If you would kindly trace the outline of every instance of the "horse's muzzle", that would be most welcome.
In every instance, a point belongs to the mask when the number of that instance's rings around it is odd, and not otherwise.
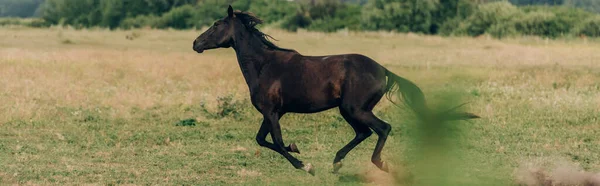
[[[196,51],[197,53],[201,53],[205,50],[201,48],[203,47],[199,47],[197,41],[196,43],[196,39],[193,43],[193,47],[192,47],[194,51]]]

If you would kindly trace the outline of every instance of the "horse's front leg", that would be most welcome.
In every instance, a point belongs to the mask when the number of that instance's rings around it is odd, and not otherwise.
[[[270,132],[270,125],[264,119],[259,130],[256,136],[256,140],[259,145],[263,147],[266,147],[277,152],[275,144],[266,141],[266,137]],[[300,153],[298,148],[295,143],[290,143],[286,148],[285,146],[285,150],[289,152]]]
[[[306,165],[296,158],[290,154],[284,145],[282,137],[281,130],[279,122],[279,119],[281,115],[275,112],[267,112],[263,113],[264,118],[263,126],[261,126],[261,130],[257,136],[261,135],[261,131],[265,132],[263,128],[270,128],[271,136],[274,144],[266,146],[284,156],[296,169],[301,169],[313,175],[315,174],[315,170],[310,163],[306,164]]]

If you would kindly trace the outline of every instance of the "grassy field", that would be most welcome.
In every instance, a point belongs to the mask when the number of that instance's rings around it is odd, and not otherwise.
[[[94,184],[175,185],[389,185],[514,185],[520,183],[534,183],[536,170],[545,173],[546,180],[567,180],[583,176],[577,171],[600,172],[600,41],[564,40],[551,41],[535,38],[522,38],[499,41],[485,38],[448,38],[388,33],[291,33],[270,29],[263,30],[278,39],[276,43],[285,48],[293,48],[305,55],[356,53],[367,55],[397,74],[412,80],[421,87],[432,104],[441,103],[449,96],[454,103],[471,102],[464,109],[482,116],[478,121],[453,123],[432,134],[448,151],[438,151],[437,156],[420,156],[421,128],[412,122],[410,114],[384,100],[376,107],[376,114],[394,127],[382,156],[399,172],[391,175],[380,172],[369,160],[377,138],[373,135],[348,155],[339,174],[331,174],[331,164],[336,152],[354,136],[352,129],[343,120],[336,109],[313,115],[288,114],[281,120],[285,143],[295,142],[302,153],[295,156],[316,166],[317,173],[314,177],[295,169],[280,155],[256,144],[255,138],[261,119],[248,100],[248,92],[232,49],[220,49],[197,54],[192,50],[192,42],[200,31],[143,30],[127,31],[48,29],[0,27],[0,184],[55,184],[66,185]],[[182,122],[191,119],[198,122]]]

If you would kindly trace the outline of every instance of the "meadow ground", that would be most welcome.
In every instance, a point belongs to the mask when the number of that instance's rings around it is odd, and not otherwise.
[[[430,133],[434,143],[449,151],[422,151],[422,128],[412,122],[410,114],[384,100],[376,107],[376,114],[392,124],[393,129],[382,156],[398,170],[395,177],[380,172],[369,162],[377,137],[373,135],[348,155],[339,174],[330,173],[334,154],[354,136],[353,131],[337,113],[337,109],[310,115],[288,114],[281,120],[285,142],[296,142],[302,154],[297,157],[316,166],[317,173],[315,177],[294,169],[281,155],[256,145],[255,138],[261,118],[249,103],[247,90],[232,49],[222,49],[196,54],[191,48],[193,40],[201,31],[148,30],[121,31],[93,30],[76,30],[61,28],[40,29],[0,27],[0,184],[88,184],[283,185],[391,185],[395,183],[410,185],[510,185],[535,182],[535,170],[546,171],[545,179],[567,180],[579,176],[577,171],[600,172],[600,50],[600,41],[564,40],[551,41],[535,38],[506,39],[501,41],[484,38],[447,38],[409,34],[340,32],[331,34],[304,32],[292,33],[271,29],[263,30],[278,39],[276,43],[285,48],[292,48],[306,55],[357,53],[367,55],[397,74],[413,81],[421,87],[432,104],[451,97],[453,103],[470,102],[464,109],[482,116],[479,120],[452,123]]]

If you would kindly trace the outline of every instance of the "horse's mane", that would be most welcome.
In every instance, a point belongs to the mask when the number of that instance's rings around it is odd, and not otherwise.
[[[269,49],[280,50],[282,51],[297,52],[294,50],[282,48],[276,45],[269,40],[270,39],[276,40],[276,39],[269,35],[262,32],[256,28],[256,25],[262,24],[263,22],[260,18],[256,17],[253,13],[236,10],[234,13],[237,18],[241,20],[241,21],[244,25],[253,35],[258,37],[264,45],[265,44]]]

